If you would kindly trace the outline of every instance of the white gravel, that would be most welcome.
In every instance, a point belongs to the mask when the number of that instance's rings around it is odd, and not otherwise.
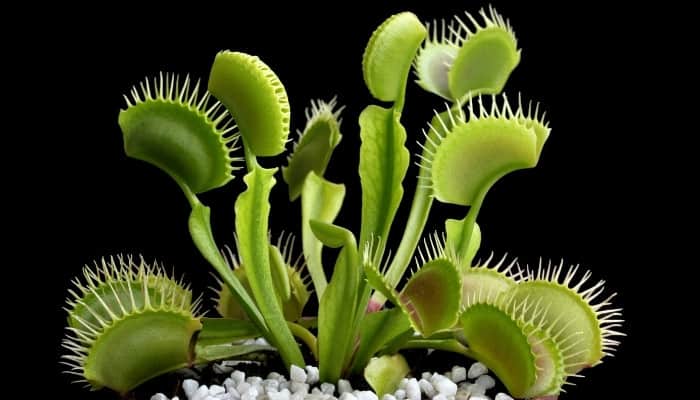
[[[319,382],[319,372],[317,367],[311,366],[304,368],[292,365],[289,379],[283,375],[273,371],[265,378],[254,376],[246,377],[245,372],[234,369],[221,385],[201,385],[194,379],[185,379],[181,384],[187,400],[379,400],[375,392],[354,390],[348,380],[340,379],[337,383]],[[423,372],[419,378],[412,377],[402,379],[398,389],[393,393],[384,395],[380,400],[492,400],[486,392],[495,387],[496,380],[488,375],[488,370],[483,364],[475,362],[468,369],[463,366],[454,366],[443,374],[432,372]],[[179,400],[178,397],[169,398],[160,392],[151,397],[151,400]],[[504,393],[496,393],[494,400],[514,400],[511,396]],[[215,371],[225,371],[224,367]],[[230,366],[222,363],[223,367]]]

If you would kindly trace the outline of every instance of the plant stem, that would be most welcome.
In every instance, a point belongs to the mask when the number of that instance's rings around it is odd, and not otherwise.
[[[421,186],[421,182],[426,182],[429,178],[428,173],[425,169],[421,168],[419,173],[418,184],[415,191],[409,216],[405,226],[402,239],[395,255],[387,271],[386,276],[387,282],[394,287],[398,284],[410,262],[428,219],[433,200],[431,195],[432,191],[429,187]],[[383,305],[386,299],[381,293],[375,292],[371,300],[373,304]]]
[[[475,360],[475,355],[471,350],[454,339],[410,339],[401,345],[399,349],[420,348],[426,348],[438,350],[448,351],[464,355]]]
[[[455,250],[457,258],[461,260],[465,258],[468,252],[469,246],[473,231],[475,222],[487,192],[491,185],[485,185],[475,198],[468,212],[462,227],[461,236]]]
[[[318,361],[318,351],[317,338],[307,329],[301,325],[290,321],[286,321],[291,331],[294,336],[300,339],[305,343],[312,353],[315,359]]]

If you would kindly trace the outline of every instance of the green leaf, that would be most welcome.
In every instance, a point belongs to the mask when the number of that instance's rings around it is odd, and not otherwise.
[[[433,201],[433,195],[430,182],[431,178],[431,170],[424,165],[436,148],[435,144],[439,142],[438,137],[447,135],[446,128],[450,127],[449,113],[446,111],[433,117],[423,146],[423,150],[420,156],[421,166],[409,216],[405,224],[403,235],[399,246],[385,276],[386,280],[392,287],[396,287],[403,276],[410,263],[427,221]],[[375,292],[371,300],[378,304],[383,304],[384,300],[380,292]]]
[[[466,34],[448,72],[449,88],[453,99],[460,99],[469,94],[497,94],[502,91],[508,78],[520,61],[520,51],[517,47],[517,41],[509,24],[492,7],[488,16],[482,9],[480,13],[484,21],[482,25],[476,24],[475,20],[469,16],[476,26],[469,28],[460,21],[463,29],[471,29],[472,31]]]
[[[204,346],[219,344],[227,344],[235,341],[257,337],[261,336],[261,332],[257,328],[252,322],[245,320],[240,320],[225,318],[201,318],[202,328],[197,338],[197,344]]]
[[[341,208],[345,194],[345,186],[341,184],[334,184],[318,176],[315,172],[311,172],[307,176],[302,189],[302,233],[303,251],[309,272],[311,276],[318,299],[323,295],[327,282],[322,263],[322,244],[312,232],[310,221],[315,220],[331,224],[337,216]]]
[[[354,356],[352,371],[359,373],[367,364],[372,356],[377,353],[380,349],[392,340],[408,331],[412,331],[410,324],[406,315],[399,307],[366,314],[360,322],[360,334],[359,347]]]
[[[236,135],[224,137],[230,130],[224,121],[228,115],[214,111],[206,111],[210,107],[206,94],[199,99],[198,86],[191,88],[189,76],[182,83],[175,75],[167,74],[161,76],[151,82],[146,79],[141,85],[141,92],[135,87],[131,90],[132,99],[126,98],[128,107],[119,113],[119,125],[123,133],[125,153],[130,157],[145,161],[159,168],[170,175],[180,185],[195,193],[201,193],[224,185],[233,178],[231,164],[235,159],[230,156],[230,144],[236,140]]]
[[[487,296],[493,296],[506,291],[516,286],[517,282],[512,278],[496,268],[480,267],[473,267],[467,269],[462,272],[462,300],[464,304],[470,297],[480,294]]]
[[[177,310],[145,310],[122,318],[97,334],[96,338],[90,347],[84,362],[84,377],[93,387],[98,388],[105,386],[124,394],[146,381],[164,373],[187,367],[191,361],[190,344],[193,336],[201,327],[200,321]]]
[[[436,332],[451,328],[456,324],[461,301],[461,283],[460,276],[455,265],[447,259],[434,259],[424,264],[409,280],[401,292],[399,299],[401,307],[407,312],[413,328],[424,336],[429,336]]]
[[[189,220],[189,231],[195,245],[204,257],[215,269],[223,281],[228,287],[240,306],[244,309],[249,318],[253,321],[260,330],[266,334],[269,332],[267,325],[258,307],[248,293],[243,285],[236,277],[233,272],[224,259],[217,247],[211,230],[210,211],[209,207],[205,206],[198,201],[192,204],[192,209]]]
[[[496,306],[487,304],[476,304],[466,309],[460,318],[464,336],[476,359],[483,363],[497,375],[512,395],[519,398],[524,396],[525,392],[535,383],[537,373],[535,359],[527,336],[521,327],[511,317],[508,313],[503,311]]]
[[[396,305],[400,305],[396,291],[393,286],[389,283],[385,277],[375,264],[372,256],[368,254],[368,255],[364,257],[363,264],[364,277],[368,284],[392,303]]]
[[[591,306],[586,298],[570,288],[555,281],[551,282],[546,280],[532,280],[517,284],[506,293],[517,301],[524,301],[528,299],[532,301],[541,301],[543,306],[546,306],[539,316],[553,332],[558,333],[560,343],[568,342],[567,351],[567,372],[576,373],[585,367],[597,364],[604,356],[604,342],[603,333],[596,309]],[[535,309],[530,308],[523,313],[524,319],[531,319],[535,317]]]
[[[488,116],[472,114],[468,122],[460,121],[454,126],[436,149],[431,167],[432,183],[435,196],[439,201],[461,205],[476,205],[494,183],[500,178],[510,172],[520,169],[533,167],[537,164],[538,156],[536,149],[537,137],[534,130],[514,117],[510,118],[497,111]]]
[[[408,74],[414,57],[427,32],[420,20],[411,12],[403,12],[394,15],[385,20],[373,33],[365,49],[362,62],[364,79],[367,86],[374,97],[383,101],[397,101],[403,99]]]
[[[271,271],[272,280],[278,296],[283,303],[289,300],[291,296],[291,289],[287,264],[278,248],[271,244],[269,246],[269,252]]]
[[[290,202],[294,200],[302,193],[304,183],[307,177],[311,172],[315,172],[319,177],[323,176],[334,149],[340,143],[341,139],[339,115],[342,108],[334,113],[335,99],[328,103],[320,101],[312,102],[312,112],[307,121],[306,126],[294,147],[294,151],[288,160],[288,166],[282,168],[283,178],[288,185]]]
[[[461,220],[449,219],[445,220],[446,236],[446,248],[450,252],[455,252],[455,254],[464,233],[463,230],[466,222],[468,222],[467,217]],[[481,232],[478,224],[474,223],[472,232],[464,258],[460,258],[458,267],[462,271],[472,266],[472,262],[481,244]]]
[[[374,389],[378,397],[381,397],[388,393],[393,393],[398,387],[401,381],[410,371],[410,369],[404,357],[400,354],[386,355],[379,357],[372,358],[364,371],[364,376],[369,385]]]
[[[312,220],[311,225],[313,231],[322,242],[330,247],[342,247],[337,259],[332,278],[325,291],[319,304],[318,321],[318,341],[320,380],[328,382],[336,382],[341,376],[352,353],[356,336],[355,315],[360,275],[360,266],[355,239],[351,232],[343,228],[318,221]]]
[[[407,170],[409,161],[409,154],[404,145],[406,138],[405,130],[399,121],[399,116],[391,110],[371,105],[362,112],[359,119],[361,141],[359,171],[362,189],[362,209],[360,243],[362,245],[371,241],[373,237],[381,239],[377,251],[377,257],[383,254],[390,228],[403,194],[402,182]]]
[[[211,69],[208,87],[210,92],[225,105],[237,124],[246,145],[255,156],[273,156],[284,152],[289,131],[290,121],[290,107],[285,88],[273,71],[257,57],[238,52],[222,51],[217,54]]]
[[[216,361],[223,360],[258,352],[265,351],[269,351],[271,352],[276,350],[274,347],[266,345],[244,344],[246,345],[234,344],[220,344],[200,345],[198,342],[195,348],[196,358],[195,364],[204,364]]]
[[[338,248],[349,245],[351,243],[355,243],[354,235],[347,229],[332,224],[317,220],[310,220],[309,225],[315,236],[325,245],[331,248]],[[355,257],[357,257],[357,253],[355,250]]]
[[[291,333],[285,321],[281,306],[276,297],[272,277],[269,254],[268,225],[270,206],[268,201],[271,190],[275,183],[274,174],[276,169],[263,169],[253,159],[251,171],[243,178],[248,188],[238,198],[235,204],[236,224],[236,230],[238,241],[238,250],[241,262],[245,267],[251,290],[267,324],[270,342],[277,347],[288,367],[292,364],[303,366],[304,361],[298,346]]]

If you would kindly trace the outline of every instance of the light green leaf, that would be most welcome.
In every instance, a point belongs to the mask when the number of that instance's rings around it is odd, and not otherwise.
[[[224,360],[257,352],[266,351],[274,351],[276,350],[273,346],[265,345],[245,344],[245,345],[225,343],[223,344],[218,344],[200,345],[198,342],[195,348],[196,357],[195,364],[205,364],[220,360]]]
[[[331,224],[337,216],[341,208],[345,194],[345,185],[332,183],[319,176],[314,172],[310,172],[307,176],[302,189],[302,233],[303,251],[307,266],[313,282],[317,297],[320,299],[326,287],[327,282],[322,263],[322,244],[312,232],[310,221],[315,220]]]
[[[310,224],[314,232],[323,243],[330,247],[342,247],[337,259],[332,278],[325,291],[319,304],[318,321],[318,342],[320,377],[321,381],[332,382],[337,381],[345,369],[353,350],[356,331],[354,309],[357,302],[360,274],[360,268],[355,239],[351,232],[344,228],[313,220]]]
[[[400,305],[400,301],[398,299],[398,294],[392,285],[388,282],[386,278],[377,266],[375,260],[367,247],[363,256],[362,265],[365,279],[369,286],[381,294],[392,303],[396,305]]]
[[[406,314],[399,307],[366,314],[360,323],[360,336],[359,347],[354,357],[352,371],[359,373],[367,364],[372,356],[377,353],[380,349],[392,340],[408,331],[412,330]]]
[[[189,77],[182,80],[172,74],[161,74],[159,78],[142,82],[139,90],[135,86],[131,92],[132,99],[126,98],[128,107],[120,112],[118,122],[123,134],[125,152],[130,157],[148,162],[166,172],[181,186],[194,193],[201,193],[224,185],[232,179],[233,168],[231,164],[236,159],[230,156],[231,146],[237,139],[236,135],[224,136],[229,134],[230,119],[226,112],[211,111],[208,96],[200,94],[198,83],[193,89]]]
[[[406,311],[413,327],[416,331],[427,337],[438,331],[452,328],[457,322],[461,299],[461,279],[456,267],[452,262],[446,259],[434,259],[424,264],[409,280],[401,292],[399,299],[401,307]]]
[[[410,371],[410,369],[404,357],[400,354],[386,355],[379,357],[372,358],[364,371],[364,376],[366,380],[376,393],[379,398],[385,394],[395,392],[401,381]]]
[[[469,222],[467,218],[461,220],[449,219],[445,220],[446,236],[446,248],[450,252],[454,252],[455,254],[464,233],[465,222]],[[458,268],[462,271],[472,266],[472,262],[481,244],[481,232],[477,223],[474,222],[471,236],[468,245],[465,257],[459,259],[459,263]]]
[[[512,318],[510,314],[493,305],[485,304],[476,304],[467,308],[460,318],[464,336],[468,342],[469,348],[476,358],[494,372],[515,397],[524,397],[525,392],[534,384],[537,374],[535,360],[527,335],[519,324]]]
[[[240,320],[225,318],[201,318],[202,328],[197,337],[197,345],[205,346],[217,344],[229,344],[235,341],[258,337],[262,335],[252,322],[245,320]]]
[[[222,51],[217,54],[211,69],[208,87],[211,93],[224,104],[233,117],[248,148],[255,156],[273,156],[284,152],[289,131],[290,121],[290,107],[285,88],[274,72],[263,62],[258,57],[238,52]]]
[[[291,296],[291,290],[288,269],[287,265],[279,249],[270,243],[269,248],[269,253],[271,270],[271,274],[276,293],[282,302],[283,303],[289,300]]]
[[[374,97],[383,101],[402,101],[404,94],[407,78],[412,61],[421,43],[427,34],[425,27],[413,13],[403,12],[394,15],[385,20],[373,33],[365,49],[362,62],[364,79],[367,86]]]
[[[243,285],[236,277],[217,248],[211,229],[210,214],[210,209],[197,201],[193,203],[189,221],[189,230],[194,243],[204,257],[215,269],[245,312],[262,332],[269,332],[267,325],[258,307],[248,293]]]
[[[509,24],[491,7],[489,16],[482,9],[480,13],[484,21],[481,25],[477,25],[474,18],[469,17],[475,26],[469,28],[462,22],[462,27],[473,30],[466,34],[448,72],[448,78],[450,91],[453,99],[459,99],[469,94],[497,94],[502,91],[508,78],[520,61],[520,51],[517,47],[517,41]]]
[[[263,169],[253,159],[251,171],[243,178],[248,188],[238,198],[235,204],[236,224],[236,230],[238,241],[238,250],[241,262],[245,266],[248,279],[252,292],[268,326],[271,343],[278,348],[286,363],[304,366],[304,361],[298,346],[291,333],[285,321],[281,306],[276,297],[272,280],[269,252],[268,225],[270,206],[268,201],[271,190],[275,183],[274,174],[276,169]]]
[[[435,197],[440,201],[464,206],[475,204],[498,179],[510,172],[520,169],[533,167],[537,164],[536,137],[534,131],[523,124],[514,120],[495,117],[472,118],[467,122],[457,123],[437,148],[432,164],[432,180]]]
[[[288,159],[288,166],[282,168],[283,177],[289,188],[289,197],[292,202],[302,193],[304,183],[308,175],[313,172],[322,177],[334,150],[341,141],[340,124],[339,118],[342,108],[334,112],[335,99],[328,103],[320,101],[312,102],[311,115],[307,112],[308,119],[304,130],[295,144],[293,153]]]
[[[359,171],[362,189],[362,212],[360,242],[361,246],[371,241],[373,237],[378,238],[380,243],[376,252],[378,259],[383,254],[390,228],[403,194],[402,182],[407,171],[409,160],[409,152],[405,147],[406,133],[399,121],[399,115],[391,110],[371,105],[362,112],[359,119],[361,141]]]
[[[436,143],[439,143],[439,137],[447,135],[446,129],[451,127],[448,111],[444,111],[431,119],[430,128],[426,134],[426,139],[423,145],[423,150],[420,156],[421,166],[409,216],[405,224],[403,235],[399,246],[385,276],[387,281],[392,287],[396,287],[403,276],[410,263],[427,221],[433,201],[433,197],[431,185],[431,175],[430,168],[424,164],[429,164],[430,156],[436,149]],[[372,301],[383,305],[384,299],[382,293],[374,292]]]

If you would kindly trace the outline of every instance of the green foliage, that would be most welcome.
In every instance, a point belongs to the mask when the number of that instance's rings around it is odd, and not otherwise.
[[[359,116],[361,146],[358,169],[362,191],[359,241],[351,231],[334,223],[345,201],[345,186],[324,178],[334,150],[341,143],[341,110],[335,102],[312,101],[305,126],[280,172],[292,202],[300,197],[303,255],[295,257],[291,234],[271,244],[268,220],[271,208],[269,197],[281,168],[262,168],[256,157],[280,155],[285,150],[290,124],[290,105],[283,85],[271,68],[255,56],[226,50],[216,55],[209,78],[208,90],[222,103],[209,104],[210,94],[172,75],[144,81],[126,97],[127,107],[118,116],[127,155],[159,167],[176,181],[191,206],[188,226],[194,245],[217,272],[216,309],[223,318],[201,318],[189,287],[162,272],[162,268],[126,259],[103,261],[95,270],[87,269],[69,294],[65,360],[75,374],[95,388],[106,387],[124,394],[151,378],[179,368],[264,351],[278,351],[286,366],[305,364],[299,340],[319,365],[322,380],[334,382],[343,377],[362,374],[379,395],[392,392],[410,369],[400,351],[409,348],[431,348],[459,353],[486,363],[515,397],[557,396],[570,376],[599,363],[616,348],[622,314],[602,295],[603,282],[587,286],[588,272],[574,284],[577,267],[565,272],[562,265],[523,272],[515,269],[516,261],[476,261],[482,234],[476,219],[491,187],[509,172],[536,166],[551,130],[537,106],[511,105],[505,96],[497,98],[521,56],[511,24],[491,9],[480,12],[482,22],[466,13],[467,22],[455,16],[451,23],[433,23],[431,33],[410,11],[394,15],[379,26],[371,36],[363,56],[362,72],[370,94],[391,106],[368,105]],[[405,143],[409,135],[401,122],[408,76],[412,64],[421,87],[452,102],[429,122],[416,162],[420,166],[417,185],[398,249],[393,257],[384,255],[395,217],[403,197],[403,184],[411,157]],[[220,187],[233,179],[234,162],[246,160],[245,189],[235,199],[236,248],[224,256],[211,231],[211,209],[199,201],[198,194]],[[434,199],[467,207],[464,218],[444,220],[444,233],[423,234]],[[319,301],[317,316],[305,309],[313,286]],[[264,336],[272,346],[241,345],[238,340]],[[412,258],[416,268],[402,286],[400,282]],[[323,263],[334,255],[335,261],[328,280]],[[234,158],[235,143],[242,136],[242,155]]]

